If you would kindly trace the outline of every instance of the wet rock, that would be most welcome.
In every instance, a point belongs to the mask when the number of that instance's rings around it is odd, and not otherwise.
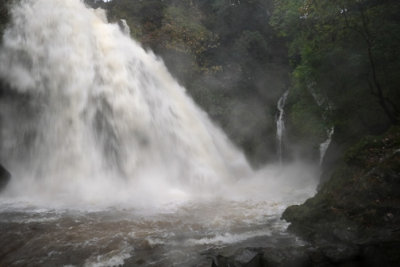
[[[363,258],[366,266],[399,266],[400,258],[399,247],[400,249],[400,242],[398,239],[397,241],[385,242],[373,244],[367,245],[369,246],[364,247],[363,252]]]
[[[235,255],[234,260],[239,263],[249,267],[253,266],[249,263],[255,264],[256,261],[259,260],[259,253],[260,252],[249,249],[244,249],[240,251],[238,251]],[[257,266],[256,264],[255,266]]]
[[[392,221],[394,217],[394,215],[393,214],[389,212],[390,213],[386,213],[384,217],[384,220],[387,222]]]
[[[11,178],[11,174],[1,165],[0,166],[0,193],[6,187],[9,182]]]
[[[244,265],[242,266],[247,267],[261,267],[265,266],[264,262],[263,261],[262,256],[259,254],[257,254],[253,259]]]
[[[257,249],[248,248],[244,248],[237,251],[231,255],[227,256],[218,255],[213,257],[211,266],[214,267],[261,267],[265,266],[262,255]]]
[[[358,257],[359,258],[360,255],[360,251],[358,247],[354,245],[339,244],[336,244],[320,248],[320,250],[325,257],[331,262],[332,262],[336,264],[345,262],[349,262],[356,261]]]
[[[228,257],[225,257],[221,255],[218,255],[212,259],[212,262],[211,267],[222,267],[235,266],[233,260]]]
[[[264,249],[263,254],[263,260],[264,266],[273,267],[299,267],[312,266],[312,263],[310,254],[313,250],[305,245],[300,247],[291,247],[276,249],[278,248],[270,248]]]

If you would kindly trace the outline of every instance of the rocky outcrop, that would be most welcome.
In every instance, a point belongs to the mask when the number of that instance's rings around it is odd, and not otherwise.
[[[9,182],[11,178],[11,174],[1,165],[0,166],[0,192],[6,187]]]
[[[303,246],[298,246],[282,247],[278,248],[274,247],[264,248],[249,248],[241,249],[230,255],[220,255],[212,257],[211,264],[212,267],[298,267],[319,266],[323,267],[338,266],[371,266],[358,255],[360,254],[346,248],[329,246],[316,248],[310,245]],[[209,266],[211,265],[207,264],[201,266]]]
[[[384,135],[366,137],[346,151],[342,160],[335,168],[329,181],[323,184],[316,196],[308,200],[303,204],[289,207],[284,213],[282,218],[290,222],[289,230],[294,232],[310,242],[315,247],[331,262],[337,264],[343,264],[347,262],[357,262],[358,266],[400,266],[400,256],[397,252],[400,248],[400,128],[393,128]]]

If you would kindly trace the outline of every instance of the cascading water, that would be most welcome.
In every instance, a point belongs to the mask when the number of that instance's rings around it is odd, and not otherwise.
[[[126,21],[125,19],[121,19],[119,22],[119,26],[120,26],[122,31],[128,36],[130,36],[131,31],[130,30],[129,26]]]
[[[316,91],[311,88],[313,88],[313,84],[310,85],[310,90],[313,97],[315,101],[319,107],[323,107],[325,113],[322,114],[324,121],[327,121],[327,115],[332,109],[332,107],[330,103],[323,97],[315,92]],[[334,126],[330,126],[332,127],[326,129],[327,139],[319,145],[319,153],[320,151],[319,160],[319,165],[321,166],[323,162],[326,152],[330,145],[332,140],[332,137],[334,133]]]
[[[278,114],[276,121],[276,126],[277,146],[277,151],[279,162],[282,163],[283,157],[283,138],[285,129],[284,118],[284,109],[289,92],[290,91],[286,91],[279,99],[277,104]]]
[[[327,138],[324,142],[320,144],[319,149],[320,152],[319,165],[322,165],[326,152],[329,147],[332,140],[332,137],[334,133],[334,127],[331,127],[327,132]]]
[[[192,266],[204,259],[204,251],[229,247],[278,245],[282,242],[296,243],[298,239],[285,232],[287,224],[278,218],[287,205],[303,201],[315,192],[314,168],[303,165],[279,167],[269,166],[257,172],[252,171],[244,156],[195,104],[168,72],[161,60],[129,38],[127,28],[122,32],[117,24],[108,24],[103,10],[88,9],[80,0],[22,0],[11,9],[12,22],[5,32],[0,52],[0,77],[12,90],[0,100],[1,132],[0,162],[4,163],[13,174],[12,182],[0,196],[0,239],[5,245],[0,246],[0,265],[44,265],[55,266],[68,265],[107,266],[120,264],[154,266]],[[280,118],[283,123],[283,99]]]
[[[174,186],[192,188],[211,184],[215,186],[221,182],[250,175],[251,171],[244,157],[210,121],[205,113],[198,108],[168,72],[162,62],[151,53],[146,52],[135,42],[122,33],[116,25],[107,24],[104,12],[88,10],[80,1],[42,0],[27,2],[13,10],[14,25],[6,31],[0,56],[1,62],[0,75],[17,92],[29,97],[29,107],[22,111],[10,109],[5,121],[3,136],[2,157],[17,175],[24,178],[25,182],[42,190],[51,187],[51,193],[82,193],[85,198],[112,191],[118,185],[125,191],[126,187],[136,187],[141,178],[151,176],[152,181],[165,182]],[[29,116],[30,123],[21,130],[21,124],[15,122]],[[18,181],[19,185],[25,191],[26,185]],[[85,183],[89,183],[91,188],[88,193]]]

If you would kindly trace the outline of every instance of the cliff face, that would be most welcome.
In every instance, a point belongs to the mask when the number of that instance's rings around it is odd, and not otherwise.
[[[362,139],[346,151],[333,168],[330,180],[323,184],[315,197],[307,200],[304,204],[289,207],[281,217],[292,223],[288,229],[298,234],[325,252],[325,256],[329,257],[330,252],[333,261],[348,261],[352,259],[375,266],[385,264],[393,266],[400,261],[398,250],[400,246],[400,128],[394,127],[381,136],[369,136]]]

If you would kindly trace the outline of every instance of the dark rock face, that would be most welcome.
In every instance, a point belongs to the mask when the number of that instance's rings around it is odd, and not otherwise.
[[[213,267],[223,267],[234,266],[257,267],[264,266],[263,255],[260,249],[252,249],[241,249],[237,251],[232,255],[225,256],[219,255],[213,257],[211,265]]]
[[[0,192],[6,187],[11,178],[11,174],[1,165],[0,166]]]
[[[222,255],[214,256],[211,263],[212,267],[303,267],[316,266],[320,267],[343,266],[353,267],[354,266],[374,266],[362,260],[358,251],[356,253],[351,249],[344,247],[329,246],[317,248],[310,245],[303,246],[294,246],[275,248],[277,247],[259,248],[253,248],[241,249],[235,252],[231,255]],[[244,260],[239,257],[244,253],[252,256]]]
[[[312,246],[318,249],[319,253],[333,264],[351,266],[400,266],[400,205],[400,128],[393,128],[383,135],[364,138],[345,152],[342,160],[338,162],[332,172],[331,178],[323,184],[315,197],[307,200],[304,204],[292,206],[286,209],[282,218],[291,223],[289,230],[294,232],[310,242]]]

